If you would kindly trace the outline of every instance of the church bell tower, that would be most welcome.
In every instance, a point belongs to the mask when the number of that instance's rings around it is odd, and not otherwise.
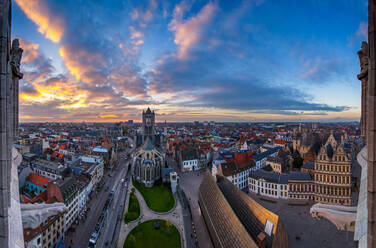
[[[143,127],[143,142],[145,142],[147,138],[151,139],[151,141],[154,141],[155,135],[155,115],[154,111],[151,111],[149,107],[146,111],[147,112],[143,111],[142,115]]]

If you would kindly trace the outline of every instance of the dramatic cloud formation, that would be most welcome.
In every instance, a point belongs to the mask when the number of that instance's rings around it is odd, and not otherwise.
[[[94,54],[87,51],[83,48],[66,45],[60,48],[59,51],[60,56],[62,57],[66,67],[67,67],[71,74],[75,76],[77,80],[81,80],[85,82],[89,83],[94,81],[101,82],[105,81],[106,77],[102,72],[101,69],[103,69],[105,65],[101,54]]]
[[[183,17],[188,7],[184,1],[175,7],[173,15],[173,20],[169,23],[170,30],[175,31],[175,37],[174,42],[178,45],[178,49],[177,54],[179,58],[186,58],[190,47],[198,43],[202,34],[203,30],[212,18],[216,9],[215,4],[209,3],[202,8],[198,14],[183,22]]]
[[[339,7],[333,0],[321,5],[313,0],[295,3],[287,6],[276,0],[213,1],[109,1],[100,3],[89,0],[82,3],[72,0],[61,1],[55,0],[17,0],[13,19],[17,28],[12,32],[20,39],[24,51],[22,65],[25,76],[21,83],[21,119],[25,121],[82,121],[115,121],[140,118],[140,110],[149,106],[156,109],[161,119],[183,121],[212,119],[222,121],[279,120],[314,120],[355,120],[359,118],[360,85],[355,76],[359,69],[356,52],[367,33],[367,9],[363,2],[352,2],[341,7],[342,16],[332,22],[326,22]],[[322,90],[324,86],[338,89],[329,93]],[[33,30],[23,29],[25,25],[37,28]],[[314,12],[310,19],[304,18]]]
[[[29,18],[38,26],[38,31],[42,34],[47,38],[54,42],[59,42],[64,32],[64,27],[63,20],[58,16],[50,11],[45,0],[15,0],[15,1]]]

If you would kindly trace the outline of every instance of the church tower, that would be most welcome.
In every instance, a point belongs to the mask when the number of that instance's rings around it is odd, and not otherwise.
[[[149,107],[146,111],[147,112],[143,111],[142,115],[142,119],[143,125],[142,123],[143,137],[143,142],[145,142],[148,137],[152,142],[154,142],[155,134],[155,115],[154,111],[151,111]]]

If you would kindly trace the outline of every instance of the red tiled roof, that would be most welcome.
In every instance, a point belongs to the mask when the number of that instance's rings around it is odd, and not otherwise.
[[[30,201],[25,195],[21,194],[21,196],[23,203],[29,203]]]
[[[252,153],[250,152],[244,152],[242,153],[235,153],[234,155],[236,163],[240,163],[250,161],[252,160]]]
[[[28,177],[27,176],[26,180],[40,187],[43,187],[48,183],[53,181],[49,179],[38,175],[33,173],[30,173]]]
[[[275,140],[275,143],[280,144],[286,144],[287,142],[283,140]]]
[[[63,158],[64,154],[62,153],[60,153],[56,151],[54,152],[53,152],[52,156],[54,157]]]

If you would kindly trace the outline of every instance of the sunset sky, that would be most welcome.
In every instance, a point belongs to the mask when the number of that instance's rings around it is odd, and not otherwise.
[[[156,111],[158,121],[178,121],[210,120],[219,121],[267,121],[271,120],[308,121],[345,121],[360,120],[360,82],[356,77],[360,70],[357,54],[363,40],[367,40],[367,0],[316,0],[184,1],[63,0],[15,0],[12,12],[12,37],[20,39],[20,45],[24,50],[21,68],[25,75],[20,82],[20,120],[24,122],[39,121],[101,121],[139,120],[141,111],[149,106]]]

